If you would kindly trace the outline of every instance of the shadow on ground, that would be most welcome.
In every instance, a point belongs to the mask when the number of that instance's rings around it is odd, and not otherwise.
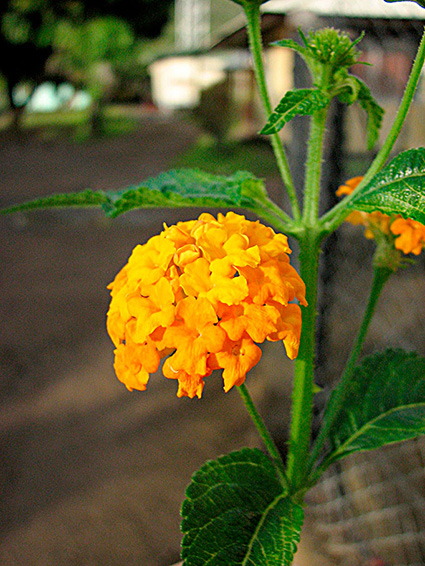
[[[138,242],[142,242],[162,228],[162,222],[193,217],[194,211],[164,211],[134,212],[112,222],[96,211],[42,211],[1,218],[0,329],[0,508],[0,563],[4,566],[166,566],[179,559],[179,508],[190,476],[205,460],[243,445],[258,445],[236,391],[224,396],[218,377],[209,379],[202,401],[175,398],[176,383],[154,375],[146,393],[128,392],[114,377],[112,366],[113,349],[105,331],[105,316],[109,299],[106,288]],[[124,137],[78,145],[65,141],[44,142],[3,138],[0,159],[1,207],[40,195],[89,188],[114,189],[130,185],[166,169],[175,155],[188,148],[200,132],[189,123],[152,116],[146,118],[136,132]],[[267,355],[252,378],[252,392],[264,406],[287,405],[287,392],[272,384],[265,392],[257,374],[279,374],[285,361],[278,345],[279,356],[271,360]]]

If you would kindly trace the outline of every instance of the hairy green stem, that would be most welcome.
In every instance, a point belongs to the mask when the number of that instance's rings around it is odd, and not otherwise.
[[[299,352],[295,363],[294,382],[292,396],[292,405],[287,473],[292,493],[299,491],[303,485],[310,446],[314,389],[314,379],[316,332],[317,284],[320,242],[313,228],[306,231],[300,242],[300,274],[306,285],[306,298],[309,305],[302,311],[302,328]]]
[[[257,409],[245,384],[238,386],[238,390],[243,400],[249,414],[262,439],[265,446],[271,457],[277,466],[278,472],[282,482],[285,488],[288,488],[288,484],[281,455],[270,433]]]
[[[320,181],[322,164],[323,144],[326,120],[328,111],[328,106],[315,113],[312,118],[308,148],[304,197],[304,204],[303,217],[304,225],[311,226],[315,226],[317,222],[319,206],[320,186]]]
[[[250,209],[260,218],[271,224],[275,229],[282,232],[287,235],[296,235],[300,232],[300,228],[283,210],[270,200],[268,200],[266,205],[261,205],[257,204]]]
[[[359,329],[349,358],[340,382],[329,400],[326,410],[326,415],[322,427],[313,447],[307,466],[307,473],[310,473],[316,461],[320,456],[322,450],[328,438],[329,433],[342,409],[346,400],[349,387],[363,344],[379,298],[382,290],[391,275],[394,271],[388,268],[382,267],[375,267],[373,281],[367,305],[364,314],[362,323]],[[317,481],[321,474],[327,467],[325,462],[313,476],[313,482]]]
[[[385,164],[398,137],[405,120],[413,99],[425,60],[425,27],[405,90],[395,118],[389,133],[385,141],[363,179],[353,192],[345,198],[322,217],[321,222],[324,231],[328,234],[336,230],[346,217],[349,203],[358,193],[382,168]]]
[[[247,27],[250,50],[252,55],[257,86],[265,112],[268,118],[273,111],[267,87],[264,68],[262,39],[261,34],[261,23],[260,6],[252,2],[245,2],[243,6],[247,19]],[[291,205],[293,217],[296,222],[300,221],[301,215],[298,200],[284,147],[281,139],[277,133],[270,136],[272,146],[277,163],[278,168],[288,194]]]
[[[302,329],[299,352],[295,364],[294,383],[292,397],[292,407],[288,462],[288,478],[293,492],[299,491],[303,485],[310,446],[313,405],[315,355],[316,335],[316,317],[318,273],[318,267],[320,248],[320,238],[317,232],[321,171],[324,133],[327,114],[327,107],[314,114],[311,125],[307,156],[303,219],[304,233],[299,237],[300,251],[300,274],[306,286],[306,297],[308,304],[302,315]]]

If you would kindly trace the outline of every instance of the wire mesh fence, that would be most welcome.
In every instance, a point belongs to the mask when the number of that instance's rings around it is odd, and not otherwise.
[[[329,472],[320,484],[309,495],[315,535],[321,540],[324,549],[337,564],[344,566],[417,566],[425,564],[425,477],[424,473],[425,441],[417,440],[385,448],[376,453],[367,453],[348,458]]]
[[[311,511],[313,530],[319,545],[337,566],[420,566],[425,564],[425,440],[420,439],[394,445],[372,452],[352,455],[330,469],[320,483],[307,496]],[[345,223],[327,242],[322,255],[320,297],[318,379],[324,390],[319,399],[316,426],[319,426],[323,405],[331,387],[340,376],[361,320],[372,278],[372,260],[375,243],[364,237],[362,228]],[[365,28],[367,34],[361,44],[365,60],[373,64],[355,70],[369,85],[374,95],[386,110],[381,140],[385,138],[397,108],[422,30],[423,22],[372,18],[344,18],[320,19],[320,24],[358,32]],[[383,292],[363,348],[363,356],[392,346],[425,355],[425,264],[423,255],[415,258],[415,262],[393,275]],[[335,202],[334,194],[340,183],[365,171],[373,155],[364,151],[366,118],[362,110],[353,106],[338,116],[338,109],[333,127],[338,129],[329,140],[329,155],[332,165],[324,169],[328,188],[327,201],[322,203],[324,208]],[[394,155],[407,148],[425,145],[425,130],[424,125],[425,105],[423,89],[421,84],[402,133],[394,149]]]

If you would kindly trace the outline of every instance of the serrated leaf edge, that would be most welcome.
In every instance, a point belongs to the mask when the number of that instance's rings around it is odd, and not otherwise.
[[[314,114],[315,111],[321,109],[329,103],[329,100],[326,95],[316,88],[308,88],[304,89],[295,89],[287,92],[278,104],[273,112],[269,117],[267,122],[260,132],[260,134],[267,135],[278,133],[284,126],[287,123],[297,115],[302,116]],[[309,100],[315,98],[316,94],[322,94],[324,100],[316,99],[316,102],[320,102],[310,113],[310,111],[299,113],[296,109],[302,104]],[[281,107],[285,107],[285,102],[289,104],[291,96],[302,94],[306,93],[303,98],[298,100],[282,113]],[[289,120],[287,118],[288,114],[290,114]]]
[[[368,212],[376,210],[385,213],[390,213],[399,214],[405,218],[411,218],[408,211],[393,211],[394,206],[377,203],[373,203],[361,202],[371,196],[374,196],[380,192],[397,183],[405,183],[407,189],[411,190],[425,201],[425,147],[407,149],[396,156],[361,189],[347,204],[347,209],[354,210],[362,210]],[[425,219],[425,212],[423,209],[397,197],[396,195],[392,194],[393,202],[401,204],[405,207],[409,207],[411,211],[416,211],[418,214],[417,218],[421,218],[420,222],[424,223]],[[405,172],[406,166],[401,171],[398,163],[413,155],[416,160],[422,162],[410,167],[411,170],[416,168],[423,167],[420,171],[409,173]],[[408,180],[424,178],[424,193],[418,192],[416,189],[409,186]],[[388,181],[384,180],[386,176],[390,174],[395,169],[395,176]]]

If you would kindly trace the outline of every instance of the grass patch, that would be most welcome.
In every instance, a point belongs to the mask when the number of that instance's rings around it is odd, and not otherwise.
[[[22,117],[21,128],[23,134],[27,134],[35,136],[44,141],[67,138],[78,143],[83,143],[93,138],[89,111],[69,111],[65,111],[34,113],[24,113]],[[117,108],[111,106],[105,108],[103,116],[103,131],[100,137],[105,138],[116,137],[130,133],[137,128],[138,121],[134,116],[128,115],[122,107]],[[10,125],[10,121],[3,120],[0,126],[1,130],[6,130]]]
[[[232,142],[218,143],[215,139],[210,136],[202,136],[190,149],[176,158],[173,162],[172,167],[199,168],[199,167],[208,172],[217,174],[228,175],[232,174],[237,170],[246,170],[261,178],[267,175],[279,175],[272,150],[268,142],[260,138],[256,138],[248,141],[240,142]]]

